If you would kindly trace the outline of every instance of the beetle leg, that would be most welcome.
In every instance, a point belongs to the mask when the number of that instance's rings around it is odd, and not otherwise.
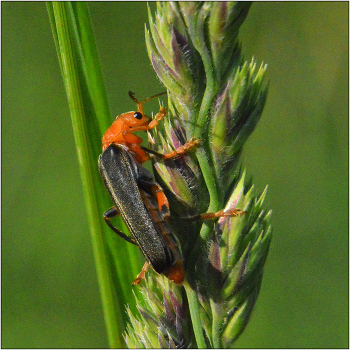
[[[158,204],[158,208],[162,218],[167,218],[170,214],[168,199],[166,197],[162,188],[153,178],[149,172],[144,168],[139,165],[137,169],[138,171],[138,175],[136,180],[139,187],[152,196],[157,199]]]
[[[169,153],[165,154],[162,155],[163,159],[168,159],[173,158],[177,156],[185,153],[191,149],[197,146],[200,142],[200,140],[198,139],[191,138],[189,142],[187,142],[183,145],[175,150]]]
[[[128,242],[133,243],[131,244],[137,245],[135,239],[127,235],[121,231],[116,228],[110,221],[110,219],[118,215],[119,215],[119,213],[116,207],[112,207],[103,214],[105,221],[110,228],[122,238]]]
[[[152,129],[158,125],[159,121],[161,121],[166,114],[167,112],[167,108],[161,107],[160,108],[159,112],[158,112],[153,120],[146,126],[147,128],[146,130]]]
[[[169,209],[169,205],[168,200],[164,193],[163,189],[156,183],[154,183],[151,187],[152,192],[153,194],[157,199],[159,211],[160,212],[162,217],[164,218],[169,216],[170,214]]]
[[[158,205],[158,209],[160,214],[163,219],[169,217],[170,213],[169,204],[168,200],[163,191],[162,187],[155,182],[148,182],[140,180],[138,182],[140,187],[147,192],[147,193],[152,194],[153,198],[156,198]]]
[[[245,211],[243,211],[239,209],[234,209],[224,210],[224,209],[214,213],[208,213],[200,214],[200,218],[203,220],[206,220],[218,217],[236,216],[240,216],[245,214]]]
[[[132,285],[136,285],[140,284],[143,279],[145,279],[145,274],[148,269],[148,268],[150,264],[148,261],[146,261],[141,271],[133,282]]]
[[[207,220],[220,217],[225,217],[229,216],[234,217],[244,215],[246,212],[239,209],[234,209],[224,210],[224,209],[217,212],[205,213],[197,215],[187,217],[171,218],[174,220],[178,219],[179,220],[187,220],[191,221],[202,220]]]
[[[200,141],[201,140],[192,138],[189,142],[186,142],[186,143],[175,150],[169,153],[163,154],[145,147],[141,145],[141,149],[160,158],[165,159],[169,159],[174,158],[187,152],[191,149],[197,146],[200,142]]]

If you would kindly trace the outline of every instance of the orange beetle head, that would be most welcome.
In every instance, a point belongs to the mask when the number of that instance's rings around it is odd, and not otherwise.
[[[143,113],[143,104],[148,101],[165,93],[161,93],[140,101],[139,102],[132,92],[128,92],[130,97],[137,105],[137,111],[133,111],[124,113],[117,117],[111,126],[105,133],[102,139],[102,144],[103,152],[110,144],[114,143],[116,144],[121,143],[127,145],[131,145],[135,152],[135,145],[141,144],[142,140],[143,139],[133,134],[134,131],[130,131],[129,133],[126,133],[127,129],[136,128],[135,131],[144,130],[148,130],[144,128],[138,129],[138,127],[142,127],[146,126],[151,122],[151,118],[150,118]],[[145,155],[145,153],[139,146],[139,153],[141,153],[140,157],[140,161],[143,162],[148,159]]]
[[[117,118],[117,121],[123,124],[125,124],[125,129],[127,129],[127,127],[132,127],[148,125],[151,120],[151,118],[150,118],[144,114],[143,114],[142,110],[140,112],[139,110],[135,112],[133,111],[125,113],[124,113]],[[142,105],[141,108],[142,109]]]

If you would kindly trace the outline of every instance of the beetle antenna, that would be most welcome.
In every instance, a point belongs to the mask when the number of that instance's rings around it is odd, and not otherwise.
[[[162,95],[166,94],[168,92],[163,92],[152,96],[145,99],[140,102],[141,101],[138,101],[133,92],[129,91],[129,95],[132,100],[137,104],[137,110],[143,114],[143,110],[142,106],[144,103],[149,101],[153,99]]]

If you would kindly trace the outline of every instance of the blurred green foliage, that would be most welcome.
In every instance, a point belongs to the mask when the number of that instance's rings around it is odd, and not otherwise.
[[[260,2],[253,5],[242,28],[243,53],[248,61],[254,55],[258,62],[268,62],[269,95],[261,121],[245,147],[242,163],[260,191],[269,183],[268,200],[273,211],[274,236],[257,305],[247,329],[236,343],[237,347],[307,348],[348,347],[348,56],[348,2]],[[45,4],[38,2],[2,2],[2,336],[2,348],[107,347],[107,342],[79,174],[69,113]],[[144,42],[144,24],[147,20],[146,2],[93,2],[89,3],[112,115],[117,115],[135,107],[127,95],[128,90],[135,91],[140,99],[163,90],[148,60]],[[157,104],[150,103],[146,110],[157,110]]]

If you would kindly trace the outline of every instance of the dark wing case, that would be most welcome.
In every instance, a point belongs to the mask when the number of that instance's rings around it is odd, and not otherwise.
[[[111,144],[100,156],[98,163],[99,170],[106,187],[112,198],[117,208],[146,258],[147,258],[156,272],[161,273],[168,269],[174,263],[174,257],[168,245],[144,204],[140,195],[138,187],[139,169],[140,165],[136,163],[133,157],[121,146]]]

